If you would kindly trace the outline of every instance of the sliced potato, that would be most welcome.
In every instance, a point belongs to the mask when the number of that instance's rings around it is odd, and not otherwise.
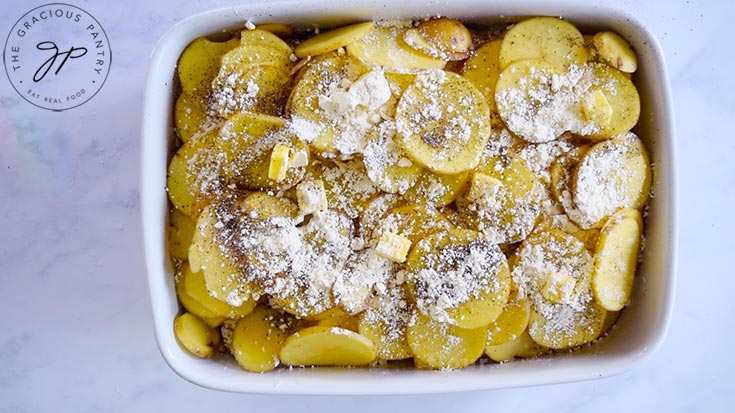
[[[293,219],[297,217],[299,210],[297,205],[292,201],[286,198],[274,196],[264,192],[252,192],[245,197],[240,204],[244,212],[256,214],[258,218],[264,219],[268,219],[280,217],[292,218]]]
[[[484,44],[473,52],[465,62],[462,71],[462,75],[473,83],[485,97],[490,107],[491,111],[497,112],[495,100],[495,91],[497,82],[501,71],[499,59],[500,48],[502,43],[502,39],[496,39]]]
[[[465,189],[468,183],[469,171],[454,175],[448,175],[438,174],[424,169],[418,176],[415,184],[404,193],[404,198],[412,202],[429,204],[438,207],[443,207],[452,203]]]
[[[600,58],[611,66],[623,72],[632,73],[636,71],[637,67],[637,58],[635,52],[627,41],[615,32],[605,31],[594,34],[593,44]]]
[[[217,136],[215,131],[210,133],[199,134],[185,142],[178,150],[169,163],[167,181],[167,188],[168,196],[174,206],[183,213],[193,218],[197,217],[203,206],[211,201],[214,193],[219,192],[223,182],[222,175],[222,169],[216,158],[216,152],[214,148],[214,142]]]
[[[548,348],[542,346],[533,341],[527,330],[524,331],[514,339],[497,345],[489,344],[485,347],[485,352],[489,358],[497,362],[506,362],[511,361],[518,357],[524,358],[537,356],[549,351]]]
[[[386,295],[380,296],[375,306],[364,311],[359,316],[358,328],[360,333],[375,344],[377,357],[381,360],[400,360],[412,357],[413,355],[406,336],[412,313],[412,307],[408,302],[402,288],[397,287],[390,289]]]
[[[232,306],[226,302],[213,297],[207,288],[204,276],[202,272],[193,272],[189,266],[185,266],[182,270],[182,281],[184,290],[190,297],[206,307],[214,313],[216,317],[223,317],[231,319],[238,319],[250,313],[255,307],[257,301],[252,299],[243,301],[239,306]]]
[[[567,212],[571,219],[584,229],[601,226],[605,218],[621,208],[629,208],[638,209],[645,204],[649,196],[651,181],[651,170],[648,156],[644,145],[636,135],[629,133],[598,143],[588,150],[577,167],[572,183],[573,199],[576,213]]]
[[[487,342],[488,346],[495,346],[503,344],[516,339],[525,331],[530,319],[530,301],[526,298],[519,295],[517,290],[512,291],[502,312],[493,322],[488,325],[488,338]]]
[[[594,139],[606,139],[630,131],[637,123],[640,116],[640,98],[636,87],[631,80],[621,72],[605,64],[597,63],[590,63],[589,66],[593,79],[589,87],[588,94],[602,93],[611,111],[609,121],[596,124],[597,128],[591,128],[587,131],[579,131],[581,135]],[[608,110],[603,106],[600,110]],[[602,118],[607,119],[607,114]]]
[[[537,343],[543,346],[558,350],[568,349],[589,343],[597,338],[602,334],[605,321],[608,312],[593,300],[581,311],[574,312],[574,322],[570,324],[566,319],[562,320],[556,317],[561,313],[556,313],[552,316],[547,318],[532,310],[528,331],[532,339]]]
[[[421,22],[416,28],[411,28],[404,32],[403,39],[408,45],[435,58],[454,61],[467,58],[472,46],[472,36],[468,29],[458,20],[447,18],[436,18]]]
[[[233,38],[225,42],[215,42],[202,38],[197,38],[185,49],[180,58],[177,67],[177,72],[184,92],[193,96],[206,97],[210,89],[211,83],[217,74],[220,68],[220,63],[223,55],[238,46],[238,40]]]
[[[247,46],[254,45],[263,46],[267,46],[273,49],[283,56],[288,57],[292,52],[291,47],[279,37],[280,34],[275,32],[273,29],[277,29],[281,31],[287,32],[290,26],[283,24],[273,24],[269,25],[260,25],[254,30],[243,30],[240,34],[240,44]]]
[[[636,209],[624,208],[612,215],[607,221],[600,233],[592,276],[592,290],[596,301],[608,311],[618,311],[627,305],[631,295],[638,258],[640,243],[643,227],[642,217]]]
[[[275,23],[267,23],[259,24],[255,27],[258,29],[269,32],[274,34],[280,38],[289,38],[293,36],[294,31],[291,25],[284,23],[273,22]]]
[[[378,191],[366,173],[364,164],[358,159],[344,162],[314,161],[307,166],[305,179],[322,180],[325,188],[329,208],[345,213],[351,218],[357,218],[373,197],[377,195]]]
[[[386,70],[440,69],[446,64],[444,60],[435,58],[411,47],[403,39],[403,35],[408,28],[398,25],[377,27],[362,39],[347,46],[347,52],[367,64],[381,66]]]
[[[193,95],[183,91],[179,96],[175,104],[174,115],[174,120],[177,132],[182,141],[185,142],[190,139],[193,135],[200,131],[206,119],[206,102],[204,97],[197,94]]]
[[[169,253],[173,257],[178,258],[183,260],[188,258],[188,252],[195,229],[195,222],[187,215],[177,209],[173,209],[169,215],[168,230],[168,241],[167,245]]]
[[[295,186],[303,176],[306,167],[288,167],[285,178],[280,181],[269,179],[270,154],[274,147],[279,144],[287,145],[296,152],[308,153],[307,148],[297,136],[289,133],[282,118],[267,115],[247,113],[240,113],[229,118],[220,131],[215,147],[224,166],[223,174],[229,183],[233,183],[240,187],[255,190],[283,190]]]
[[[374,234],[380,229],[380,225],[388,211],[404,202],[403,200],[394,194],[379,194],[367,203],[359,217],[358,234],[359,237],[366,246],[374,245],[381,233]]]
[[[428,205],[424,205],[417,203],[399,204],[389,210],[383,217],[378,233],[389,232],[402,236],[409,239],[414,244],[431,234],[441,231],[448,231],[451,227],[451,223],[436,209]]]
[[[521,22],[511,27],[504,36],[499,57],[501,68],[505,68],[514,62],[527,59],[541,59],[561,69],[565,68],[571,65],[581,65],[586,62],[587,56],[582,35],[574,25],[555,17],[534,17]]]
[[[175,336],[179,343],[191,354],[200,358],[209,358],[215,355],[219,347],[221,339],[219,331],[206,325],[201,319],[189,313],[184,313],[176,318],[174,322],[174,330]]]
[[[486,338],[486,328],[482,327],[474,329],[463,329],[449,324],[436,321],[430,317],[417,312],[413,323],[409,325],[407,332],[408,343],[415,359],[434,369],[457,369],[465,367],[475,362],[484,352]]]
[[[455,73],[440,71],[429,71],[418,74],[414,83],[406,89],[398,104],[396,111],[396,123],[398,142],[410,158],[434,172],[444,174],[457,174],[473,169],[479,164],[483,150],[490,134],[490,111],[486,101],[482,95],[470,81]]]
[[[473,173],[468,189],[457,200],[457,209],[467,227],[480,232],[497,244],[518,242],[527,237],[534,227],[540,212],[540,205],[543,188],[522,158],[510,154],[489,159]],[[495,185],[488,184],[493,181]]]
[[[192,298],[185,290],[182,280],[176,280],[176,291],[177,297],[182,307],[202,320],[210,327],[216,327],[220,325],[225,321],[226,317],[219,317],[211,310]],[[182,267],[182,272],[186,269]],[[189,265],[185,263],[184,266]]]
[[[314,35],[298,45],[294,51],[297,57],[302,58],[311,55],[318,55],[330,52],[349,45],[363,38],[371,33],[376,25],[372,22],[364,22],[340,27]]]
[[[288,365],[303,366],[355,366],[366,365],[376,358],[375,347],[372,342],[360,334],[339,327],[319,326],[313,326],[300,330],[287,338],[280,352],[280,360]]]
[[[438,232],[421,239],[412,250],[406,262],[408,296],[413,297],[420,313],[425,314],[433,319],[467,329],[472,329],[486,326],[498,317],[506,304],[510,291],[510,274],[505,256],[497,246],[488,242],[475,231],[459,229],[453,229],[448,231]]]
[[[423,169],[417,164],[408,159],[402,148],[396,142],[395,130],[390,128],[377,127],[369,134],[366,147],[363,152],[363,161],[368,176],[378,188],[385,192],[403,194],[415,184]]]
[[[260,373],[272,370],[280,364],[279,353],[284,342],[293,331],[295,320],[291,317],[261,304],[249,314],[238,321],[232,333],[231,351],[237,362],[244,370]]]

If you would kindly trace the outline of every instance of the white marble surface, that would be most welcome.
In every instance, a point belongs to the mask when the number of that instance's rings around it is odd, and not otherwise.
[[[667,55],[674,93],[678,132],[681,235],[676,303],[668,338],[658,352],[631,372],[598,381],[523,389],[434,396],[377,398],[273,397],[230,394],[203,389],[178,378],[166,365],[155,344],[143,261],[139,215],[139,134],[140,108],[147,58],[158,37],[174,22],[191,14],[235,2],[225,0],[188,2],[134,0],[130,2],[72,2],[93,14],[106,28],[115,56],[108,81],[94,100],[79,108],[58,114],[38,109],[19,98],[3,75],[0,83],[0,311],[0,412],[70,411],[213,411],[375,411],[391,409],[410,411],[478,410],[633,411],[726,411],[735,406],[735,379],[732,372],[735,317],[735,271],[731,263],[735,197],[735,140],[732,129],[735,102],[732,18],[735,8],[733,1],[614,1],[638,16],[657,34]],[[4,1],[0,18],[0,32],[4,37],[16,19],[32,7],[27,1]]]

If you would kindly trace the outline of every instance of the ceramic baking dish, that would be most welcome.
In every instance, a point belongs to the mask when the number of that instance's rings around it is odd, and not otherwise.
[[[448,2],[431,2],[408,0],[392,2],[363,2],[359,5],[330,0],[314,2],[256,4],[215,10],[190,17],[174,25],[161,38],[151,56],[145,92],[142,126],[142,180],[141,201],[145,253],[156,337],[165,361],[183,378],[209,388],[238,392],[284,394],[404,394],[452,392],[557,383],[605,377],[630,369],[654,351],[664,339],[672,309],[674,288],[677,224],[676,213],[675,140],[670,88],[663,54],[654,35],[635,17],[623,11],[583,2],[546,3],[525,1],[495,2],[484,0],[463,0]],[[594,345],[571,354],[560,353],[533,360],[501,364],[476,365],[457,371],[442,372],[401,369],[353,368],[281,369],[264,375],[242,371],[229,356],[203,360],[192,357],[177,344],[171,325],[179,310],[174,287],[173,271],[166,252],[166,222],[169,205],[165,189],[167,164],[172,154],[175,83],[174,77],[177,60],[185,47],[197,37],[223,31],[243,28],[245,22],[286,22],[303,27],[325,27],[365,20],[421,17],[444,15],[479,24],[489,24],[538,15],[562,16],[587,32],[610,28],[627,38],[639,54],[639,69],[633,78],[641,94],[642,111],[637,131],[648,147],[654,167],[654,191],[646,224],[646,241],[633,298],[609,336]]]

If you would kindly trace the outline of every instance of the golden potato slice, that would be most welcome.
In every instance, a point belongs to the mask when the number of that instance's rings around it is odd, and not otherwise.
[[[496,243],[512,243],[521,241],[531,232],[535,225],[540,212],[540,203],[543,192],[543,187],[521,158],[510,154],[489,159],[473,173],[468,188],[456,201],[458,211],[467,227],[479,231]],[[495,181],[494,185],[488,184]]]
[[[305,170],[305,166],[289,167],[283,180],[277,181],[269,178],[270,155],[273,148],[279,144],[284,144],[292,148],[294,152],[300,152],[307,156],[308,150],[301,140],[289,132],[283,119],[267,115],[247,113],[241,113],[231,117],[222,127],[215,146],[223,165],[223,174],[227,181],[240,187],[256,190],[283,190],[295,186],[302,178]]]
[[[264,219],[268,219],[280,217],[284,217],[294,219],[297,217],[299,210],[297,205],[292,201],[286,198],[274,196],[264,192],[254,192],[249,194],[241,201],[240,205],[246,213],[254,213],[259,218]]]
[[[307,167],[305,179],[322,180],[325,188],[329,208],[345,213],[351,218],[357,218],[372,198],[378,194],[378,190],[373,184],[366,173],[364,164],[359,159],[343,162],[320,161],[314,160]]]
[[[280,115],[287,98],[291,80],[290,74],[291,64],[290,59],[277,65],[272,63],[260,64],[229,62],[225,65],[226,55],[223,59],[223,66],[212,84],[212,93],[210,101],[210,109],[220,117],[227,118],[240,112],[252,112],[270,115]]]
[[[416,312],[414,322],[409,325],[407,332],[408,343],[415,359],[434,369],[459,369],[474,363],[482,354],[485,348],[486,328],[482,327],[473,329],[463,329],[449,324],[436,321],[430,317]]]
[[[416,28],[410,28],[405,31],[403,35],[403,40],[410,46],[435,58],[454,61],[466,59],[472,47],[472,36],[468,29],[460,22],[454,19],[446,18],[436,18],[421,22]]]
[[[249,314],[238,321],[232,333],[231,351],[237,362],[244,370],[260,373],[272,370],[280,364],[279,353],[283,344],[289,335],[293,333],[294,325],[297,324],[293,317],[263,305],[259,305]]]
[[[515,340],[525,331],[530,319],[530,301],[524,297],[518,295],[518,290],[513,290],[510,294],[508,301],[500,315],[493,322],[488,325],[488,335],[487,346],[497,346]]]
[[[239,306],[249,300],[257,300],[262,292],[258,287],[244,280],[243,273],[238,261],[221,245],[218,227],[222,228],[222,221],[218,215],[212,203],[202,210],[198,220],[196,228],[189,251],[189,261],[192,271],[197,272],[202,271],[205,278],[206,288],[214,298],[224,301],[234,306]]]
[[[277,51],[279,54],[288,58],[292,52],[291,47],[278,36],[286,34],[290,31],[292,34],[293,30],[289,25],[276,23],[270,24],[258,25],[255,30],[244,30],[240,32],[240,44],[245,46],[254,45],[258,45],[267,46]]]
[[[603,31],[594,35],[593,40],[594,47],[599,56],[599,58],[611,66],[625,73],[632,73],[636,71],[637,67],[637,58],[635,52],[627,41],[616,33],[608,31]]]
[[[449,174],[456,174],[473,169],[479,164],[483,150],[490,134],[490,111],[486,101],[482,95],[470,81],[455,73],[438,71],[426,71],[417,75],[414,83],[406,89],[398,104],[396,111],[396,123],[398,142],[410,158],[436,173]]]
[[[287,338],[280,352],[280,360],[288,365],[303,366],[357,366],[369,364],[376,358],[375,347],[371,341],[359,334],[339,327],[319,326],[314,326],[300,330]]]
[[[599,143],[589,149],[577,167],[572,183],[572,196],[576,212],[566,211],[571,219],[584,229],[601,226],[603,220],[621,208],[641,208],[646,202],[649,196],[651,181],[651,169],[647,152],[640,139],[631,132]]]
[[[497,82],[501,71],[499,59],[500,48],[502,43],[502,39],[497,39],[486,43],[476,49],[464,63],[462,71],[462,75],[473,83],[483,95],[486,99],[492,112],[497,112],[495,100],[495,91]]]
[[[444,175],[435,173],[425,169],[423,169],[417,178],[416,183],[403,194],[405,199],[415,203],[424,203],[432,205],[436,207],[442,207],[451,204],[465,189],[468,183],[469,171],[454,175]]]
[[[195,222],[187,215],[177,209],[173,209],[169,215],[168,230],[168,241],[167,245],[169,253],[173,257],[184,260],[188,258],[188,252],[195,229]]]
[[[629,131],[637,124],[640,114],[640,98],[636,87],[631,80],[621,72],[605,64],[599,63],[589,63],[592,79],[587,94],[601,92],[604,96],[612,111],[609,121],[603,124],[596,124],[597,128],[591,128],[587,131],[580,131],[580,134],[593,139],[606,139]]]
[[[238,319],[250,313],[255,307],[257,301],[252,299],[243,301],[239,306],[232,306],[226,302],[213,297],[207,288],[204,276],[202,272],[193,272],[189,266],[185,266],[182,270],[182,281],[184,290],[190,297],[198,302],[212,311],[217,318],[223,317],[231,319]]]
[[[351,141],[360,141],[360,129],[343,119],[343,114],[328,110],[326,106],[326,100],[333,95],[345,92],[345,85],[352,85],[369,70],[356,59],[346,54],[339,55],[336,51],[321,55],[309,60],[297,75],[296,79],[287,104],[287,111],[290,116],[293,128],[301,140],[309,143],[312,152],[326,158],[335,157],[339,152],[336,140],[344,134],[348,133],[350,137],[355,137]]]
[[[565,214],[559,214],[561,215],[546,216],[542,222],[540,222],[534,230],[534,232],[539,232],[548,231],[552,229],[557,229],[562,231],[575,237],[584,243],[586,249],[592,253],[596,250],[600,230],[596,228],[587,229],[587,230],[581,228],[577,225]]]
[[[462,229],[454,229],[427,236],[417,243],[410,253],[406,263],[406,273],[408,293],[413,298],[420,313],[428,315],[433,319],[467,329],[472,329],[486,326],[498,317],[506,304],[510,291],[511,278],[505,256],[497,246],[488,242],[478,232]]]
[[[294,51],[297,57],[302,58],[311,55],[318,55],[330,52],[349,45],[363,38],[371,33],[375,26],[374,22],[364,22],[355,24],[344,26],[314,35],[298,45]]]
[[[197,217],[203,205],[210,202],[214,194],[220,191],[223,183],[221,167],[217,161],[214,146],[214,142],[217,136],[215,131],[194,136],[180,147],[169,163],[167,181],[167,190],[169,199],[176,208],[185,214],[193,217]]]
[[[196,357],[203,358],[209,358],[215,355],[219,347],[221,339],[219,330],[210,327],[197,317],[189,313],[185,313],[174,319],[174,331],[177,341],[191,354]]]
[[[321,326],[334,327],[338,327],[355,332],[359,332],[359,328],[358,326],[359,320],[357,316],[342,312],[318,321],[316,325]]]
[[[555,159],[551,166],[550,173],[550,185],[552,193],[555,199],[564,206],[568,206],[564,198],[569,196],[570,185],[573,175],[574,170],[591,146],[589,145],[582,145],[571,150],[561,155]],[[563,194],[567,190],[567,195]]]
[[[182,277],[180,277],[176,280],[176,284],[175,286],[177,297],[182,307],[187,311],[195,315],[204,321],[209,327],[216,327],[220,325],[225,321],[226,317],[219,317],[211,310],[192,298],[185,290],[184,287]],[[181,269],[183,273],[188,265],[186,262]]]
[[[414,245],[422,239],[434,233],[451,229],[451,223],[437,210],[429,205],[414,203],[407,203],[409,204],[398,205],[389,210],[384,216],[376,235],[380,235],[384,232],[390,232],[408,238]]]
[[[177,72],[182,86],[182,90],[192,96],[206,97],[209,92],[212,81],[219,71],[222,57],[231,50],[238,46],[238,40],[233,38],[225,42],[215,42],[202,38],[198,38],[189,44],[180,57],[177,67]]]
[[[396,133],[394,129],[385,127],[381,124],[368,135],[367,144],[363,152],[363,161],[368,176],[377,187],[385,192],[403,194],[415,184],[423,169],[417,164],[410,160],[396,141]]]
[[[592,290],[595,300],[608,311],[618,311],[627,305],[631,295],[636,269],[643,226],[642,216],[636,209],[624,208],[612,215],[601,230],[592,275]]]
[[[534,17],[521,22],[511,27],[504,37],[499,56],[500,66],[504,69],[514,62],[527,59],[541,59],[561,69],[565,68],[571,65],[581,65],[586,62],[587,56],[582,35],[574,25],[555,17]]]
[[[206,113],[206,102],[204,97],[197,94],[193,95],[183,91],[179,96],[175,104],[174,115],[174,119],[177,133],[183,142],[187,141],[195,134],[200,131],[207,118]]]
[[[524,358],[537,356],[549,351],[549,349],[540,345],[533,341],[527,330],[524,330],[517,338],[497,345],[488,344],[485,349],[485,352],[489,358],[497,362],[506,362],[514,360],[517,357]]]
[[[543,346],[557,350],[568,349],[592,342],[602,334],[604,323],[608,312],[599,305],[592,299],[582,310],[573,312],[574,323],[568,323],[568,315],[557,312],[549,318],[532,310],[528,331],[532,339],[537,343]]]
[[[409,26],[394,25],[390,26],[378,26],[362,39],[347,46],[347,52],[367,64],[381,66],[387,71],[396,70],[439,69],[445,65],[445,61],[428,55],[411,47],[402,38]]]
[[[409,358],[413,355],[406,336],[407,328],[410,322],[413,308],[407,300],[403,289],[399,287],[389,289],[385,295],[379,296],[374,306],[359,314],[358,332],[373,342],[376,348],[377,358],[381,360],[400,360]]]
[[[294,29],[288,24],[275,22],[276,23],[267,23],[259,24],[255,27],[257,29],[269,32],[274,34],[280,38],[289,38],[293,36]]]

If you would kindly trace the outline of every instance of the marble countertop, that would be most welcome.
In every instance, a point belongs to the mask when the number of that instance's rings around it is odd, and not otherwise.
[[[680,239],[676,301],[668,337],[658,352],[631,371],[611,378],[580,383],[486,392],[412,397],[277,397],[231,394],[204,389],[179,378],[163,361],[155,342],[143,260],[139,208],[139,136],[144,78],[149,53],[164,30],[183,17],[216,7],[247,2],[230,0],[187,2],[134,0],[130,2],[73,1],[89,12],[104,26],[115,54],[108,80],[97,96],[79,108],[57,113],[33,107],[17,95],[6,78],[0,79],[0,373],[0,412],[87,411],[220,411],[422,411],[507,410],[602,411],[725,411],[735,405],[735,379],[732,371],[735,316],[735,266],[728,264],[735,232],[735,140],[729,124],[735,111],[735,60],[731,51],[735,36],[728,29],[735,7],[731,1],[598,1],[619,6],[640,17],[657,35],[667,56],[674,95],[678,133]],[[23,0],[4,1],[0,21],[0,32],[4,37],[18,18],[34,6]]]

